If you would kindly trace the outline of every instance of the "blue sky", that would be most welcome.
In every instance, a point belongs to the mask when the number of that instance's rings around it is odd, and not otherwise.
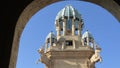
[[[39,11],[34,15],[31,18],[28,22],[21,36],[19,46],[19,50],[17,63],[16,68],[44,68],[44,64],[40,63],[36,64],[36,62],[40,57],[40,56],[37,51],[42,44],[44,44],[45,40],[46,37],[49,32],[52,31],[56,34],[55,26],[54,21],[55,23],[55,18],[58,12],[67,5],[71,5],[78,10],[78,11],[82,16],[85,26],[83,32],[87,29],[91,32],[94,37],[95,41],[100,44],[98,45],[102,48],[101,55],[103,59],[103,61],[102,63],[98,63],[96,64],[96,68],[118,68],[120,63],[119,64],[120,58],[120,29],[120,25],[118,21],[106,10],[103,8],[99,6],[88,2],[78,1],[61,1],[63,2],[58,2],[50,5],[44,8]]]

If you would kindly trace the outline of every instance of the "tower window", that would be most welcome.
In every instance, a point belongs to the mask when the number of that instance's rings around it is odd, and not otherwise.
[[[66,43],[66,46],[72,46],[73,44],[72,40],[68,40],[64,43]]]

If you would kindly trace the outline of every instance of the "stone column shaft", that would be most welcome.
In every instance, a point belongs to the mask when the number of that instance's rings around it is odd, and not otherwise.
[[[66,34],[66,19],[64,19],[63,24],[63,36],[67,35]]]
[[[72,35],[75,35],[75,23],[73,18],[72,21]]]
[[[60,30],[60,26],[58,26],[57,31],[57,36],[60,36],[61,35]]]
[[[81,33],[81,24],[79,22],[78,27],[78,34],[80,37]]]
[[[61,27],[58,19],[56,22],[56,26],[57,36],[58,36],[62,35],[60,33],[61,28],[59,27]]]
[[[75,49],[76,48],[75,41],[74,39],[73,41],[73,49]]]
[[[82,46],[85,46],[84,41],[82,38],[81,43],[82,41]]]
[[[50,48],[52,45],[52,38],[50,38]]]
[[[45,54],[47,52],[48,48],[48,42],[46,42],[45,47]]]
[[[89,47],[89,38],[87,36],[87,44]]]

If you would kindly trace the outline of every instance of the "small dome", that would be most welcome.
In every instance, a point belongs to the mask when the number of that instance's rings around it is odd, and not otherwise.
[[[52,39],[56,39],[56,36],[52,33],[54,32],[51,32],[47,35],[46,40],[52,38]]]
[[[81,16],[76,9],[71,6],[72,5],[68,5],[65,7],[59,12],[58,13],[56,17],[56,20],[62,20],[62,18],[73,18],[79,20],[81,20]]]
[[[56,20],[55,23],[55,24],[57,27],[60,23],[61,29],[62,31],[63,29],[64,18],[65,19],[67,19],[66,22],[67,23],[66,26],[68,30],[71,30],[72,26],[72,19],[74,19],[75,25],[75,30],[78,30],[78,26],[80,22],[81,23],[83,24],[81,16],[76,9],[71,6],[72,5],[68,5],[66,6],[60,11],[58,13],[55,20]],[[59,22],[56,22],[57,21]]]
[[[82,39],[87,38],[87,37],[91,39],[94,39],[91,33],[87,30],[82,36]]]

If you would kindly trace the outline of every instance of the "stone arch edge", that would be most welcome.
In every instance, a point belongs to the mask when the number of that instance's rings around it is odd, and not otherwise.
[[[62,1],[64,0],[50,0],[52,1],[46,0],[35,0],[32,2],[24,9],[17,22],[14,34],[13,42],[12,47],[10,60],[9,64],[9,68],[16,68],[17,54],[18,56],[19,43],[21,34],[25,26],[31,17],[38,11],[48,5],[56,2]],[[117,5],[117,4],[112,1],[114,0],[108,1],[110,0],[85,0],[83,1],[94,3],[106,9],[114,15],[118,20],[120,23],[120,16],[118,15],[120,11],[119,5]],[[116,8],[111,8],[109,5],[113,6],[112,7],[116,6]],[[104,4],[107,2],[109,1],[109,3],[108,4]]]
[[[52,1],[46,0],[35,0],[29,4],[23,11],[20,16],[17,22],[15,29],[13,41],[11,53],[9,65],[9,68],[16,68],[16,64],[18,52],[19,46],[20,37],[22,33],[22,31],[23,31],[25,26],[31,17],[38,11],[48,5],[59,1],[61,0],[50,0]]]

